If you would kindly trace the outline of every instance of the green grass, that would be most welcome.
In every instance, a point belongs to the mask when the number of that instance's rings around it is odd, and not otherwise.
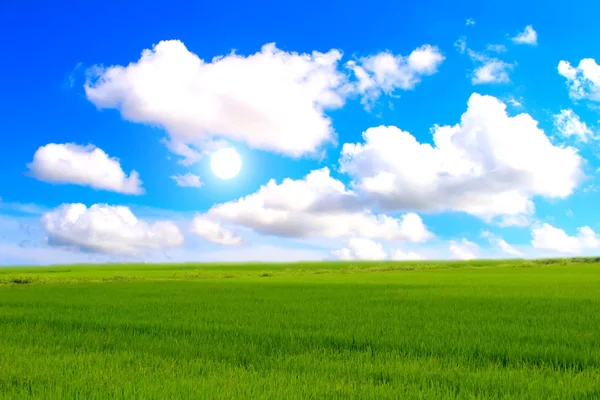
[[[99,398],[142,399],[214,398],[291,399],[361,398],[378,399],[600,399],[600,260],[577,259],[569,260],[396,263],[336,263],[181,265],[114,265],[0,269],[0,398],[15,399],[40,398],[94,399]]]

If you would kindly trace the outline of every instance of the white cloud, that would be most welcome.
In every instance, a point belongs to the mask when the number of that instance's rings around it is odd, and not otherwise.
[[[587,58],[581,60],[578,66],[574,67],[567,61],[561,60],[558,65],[558,71],[560,75],[566,78],[569,89],[569,94],[572,99],[577,100],[585,99],[600,102],[600,67],[593,58]]]
[[[497,223],[497,225],[502,227],[515,226],[520,227],[529,226],[531,223],[530,218],[526,215],[503,215]]]
[[[514,66],[514,65],[481,53],[476,52],[470,49],[467,49],[468,54],[472,61],[479,65],[473,72],[471,80],[472,85],[494,83],[509,83],[510,79],[508,73]]]
[[[521,98],[517,100],[514,96],[510,96],[507,100],[508,103],[514,107],[519,108],[523,107],[523,99]]]
[[[162,250],[182,245],[184,241],[183,235],[177,226],[171,221],[160,221],[151,223],[138,219],[128,207],[96,204],[88,208],[83,204],[64,204],[44,214],[41,219],[42,225],[48,236],[49,245],[73,247],[86,251],[102,253],[129,254],[136,254],[145,250]]]
[[[360,238],[350,238],[347,243],[346,247],[332,252],[334,256],[342,260],[383,260],[388,257],[381,244],[368,239]]]
[[[324,110],[339,108],[344,104],[347,76],[337,69],[342,53],[335,49],[325,53],[301,54],[279,50],[273,43],[263,46],[260,52],[247,56],[230,53],[207,62],[188,50],[181,41],[171,40],[160,42],[151,49],[144,50],[139,60],[126,66],[95,67],[85,85],[86,96],[99,108],[118,108],[125,119],[161,126],[167,130],[172,142],[181,147],[185,144],[203,147],[216,138],[245,142],[250,147],[272,151],[291,156],[299,156],[314,152],[323,143],[334,140],[334,131]]]
[[[218,223],[201,216],[197,216],[192,222],[191,231],[194,234],[202,237],[211,242],[224,245],[239,245],[243,243],[242,238],[236,235],[231,231],[223,227]]]
[[[249,234],[247,235],[252,242],[237,246],[224,246],[197,239],[191,235],[181,247],[154,249],[143,248],[137,254],[123,253],[100,253],[80,250],[72,245],[59,246],[51,241],[49,246],[46,242],[47,235],[38,216],[27,216],[3,215],[0,211],[0,265],[37,265],[87,263],[116,263],[121,262],[134,263],[147,262],[152,263],[236,261],[240,262],[259,261],[287,261],[322,260],[330,258],[330,250],[342,242],[337,239],[327,240],[325,245],[322,240],[314,240],[315,244],[299,240],[292,243],[288,240]],[[182,226],[190,221],[190,214],[143,207],[131,208],[138,218],[151,222],[168,219]]]
[[[499,53],[506,52],[507,50],[506,46],[502,44],[488,44],[486,47],[487,51],[489,51]]]
[[[513,246],[507,243],[504,239],[499,238],[496,240],[496,244],[504,253],[519,257],[523,257],[523,254]]]
[[[73,69],[69,74],[64,83],[66,89],[67,85],[69,89],[73,87],[77,79],[77,72],[81,67],[83,64],[82,62],[78,62]]]
[[[467,50],[468,55],[475,64],[479,65],[473,72],[471,79],[472,85],[495,83],[509,83],[510,79],[508,73],[515,65],[510,64],[496,58],[487,55],[483,53],[476,52],[468,48]]]
[[[482,236],[488,239],[489,243],[499,249],[504,253],[514,256],[519,257],[523,257],[523,253],[517,249],[513,246],[509,244],[503,239],[492,233],[488,231],[483,231]]]
[[[328,167],[310,172],[304,179],[296,180],[286,179],[278,185],[273,179],[256,192],[237,200],[213,206],[203,217],[216,222],[225,222],[249,228],[262,234],[294,238],[325,237],[332,238],[354,236],[372,239],[402,240],[414,242],[423,242],[432,237],[419,216],[413,213],[408,213],[399,218],[395,218],[381,214],[375,214],[362,206],[362,200],[353,192],[346,189],[343,183],[331,177]]]
[[[202,157],[204,152],[199,151],[191,146],[180,141],[175,141],[171,139],[163,138],[161,141],[167,148],[170,151],[174,154],[184,157],[177,162],[183,165],[188,166],[192,165],[198,162]],[[206,145],[208,147],[215,142]]]
[[[332,251],[332,254],[339,259],[344,260],[385,260],[389,259],[398,261],[419,260],[424,258],[420,255],[412,251],[406,252],[399,249],[392,250],[390,258],[384,249],[381,243],[369,239],[353,237],[347,240],[346,247]]]
[[[501,83],[507,83],[511,81],[508,74],[508,70],[512,69],[513,65],[497,59],[490,59],[474,70],[472,78],[472,84]]]
[[[46,182],[58,184],[74,184],[84,186],[89,186],[95,189],[112,191],[127,194],[134,194],[138,195],[144,193],[137,171],[132,171],[128,177],[122,169],[118,159],[109,157],[103,150],[92,145],[83,146],[71,143],[63,144],[50,143],[37,149],[32,162],[27,165],[31,173],[36,179]]]
[[[541,225],[532,229],[532,246],[535,248],[555,251],[559,252],[576,254],[581,252],[585,249],[595,249],[600,248],[600,236],[593,231],[590,227],[586,226],[578,228],[578,232],[577,236],[569,236],[564,230],[555,227],[547,223]]]
[[[496,216],[530,215],[534,212],[533,195],[551,198],[564,198],[571,194],[582,177],[581,159],[575,148],[554,146],[532,117],[524,113],[511,117],[507,115],[505,105],[495,97],[473,94],[468,101],[468,106],[459,123],[453,126],[433,126],[433,146],[427,143],[419,143],[413,135],[396,127],[381,126],[368,129],[363,134],[364,143],[344,144],[340,161],[342,172],[348,172],[353,178],[353,185],[372,202],[379,204],[387,210],[441,211],[446,210],[463,211],[489,220]]]
[[[375,100],[383,93],[390,95],[397,89],[408,90],[412,89],[421,81],[422,77],[436,73],[439,66],[445,58],[436,46],[424,45],[412,51],[409,56],[395,55],[389,52],[384,52],[371,56],[361,58],[357,61],[350,61],[345,65],[353,71],[358,82],[356,88],[363,97],[362,103],[368,107],[372,106]]]
[[[199,176],[189,173],[187,173],[183,175],[174,175],[170,177],[175,181],[178,186],[185,187],[195,187],[197,188],[202,186],[202,182],[200,180]]]
[[[472,18],[468,18],[465,23],[466,26],[474,25],[475,24],[475,20]]]
[[[511,39],[514,43],[519,44],[537,45],[537,32],[533,28],[531,24],[525,27],[524,31],[520,33]]]
[[[462,36],[454,42],[454,46],[460,54],[464,54],[466,50],[467,47],[466,38],[465,36]]]
[[[450,242],[449,249],[452,255],[452,258],[463,260],[471,260],[477,258],[477,253],[479,248],[477,244],[469,241],[464,237],[461,241],[454,241],[454,240]]]
[[[18,213],[25,214],[40,215],[44,213],[48,209],[44,206],[41,206],[37,204],[31,203],[5,202],[4,203],[0,197],[0,209],[5,209],[17,212]]]
[[[593,137],[593,131],[585,124],[587,123],[581,121],[579,116],[570,109],[565,110],[561,110],[560,113],[553,116],[555,126],[557,130],[562,136],[567,137],[575,136],[579,140],[583,142],[587,142],[589,138]]]
[[[326,111],[342,107],[348,96],[359,93],[372,100],[382,93],[390,94],[396,89],[412,89],[422,76],[434,74],[443,57],[436,47],[426,45],[414,50],[407,58],[386,53],[363,58],[346,66],[353,70],[357,79],[351,83],[348,70],[340,69],[342,51],[335,49],[325,52],[299,53],[280,50],[272,43],[264,45],[259,52],[246,56],[233,53],[206,61],[191,52],[178,40],[160,41],[151,49],[144,50],[139,60],[126,66],[96,67],[90,68],[84,88],[88,99],[101,109],[110,108],[118,109],[126,120],[160,126],[166,130],[170,138],[164,142],[172,152],[185,158],[183,162],[188,165],[198,160],[204,150],[216,140],[227,140],[243,142],[252,148],[276,152],[287,156],[298,157],[308,154],[315,155],[323,144],[336,141],[334,129]]]
[[[269,245],[249,245],[235,248],[227,247],[216,250],[207,250],[203,248],[180,248],[171,250],[167,253],[163,252],[137,257],[78,252],[70,251],[66,249],[54,247],[29,247],[25,249],[17,244],[0,242],[0,265],[45,265],[93,263],[139,262],[158,263],[211,262],[277,262],[320,261],[328,258],[329,253],[325,251],[293,248]]]
[[[392,251],[391,255],[391,259],[394,260],[400,261],[405,260],[409,261],[412,260],[421,260],[425,258],[420,255],[420,254],[410,251],[406,252],[399,249],[396,249]]]

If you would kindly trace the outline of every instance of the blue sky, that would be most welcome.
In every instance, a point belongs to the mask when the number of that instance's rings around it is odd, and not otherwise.
[[[595,19],[600,7],[593,1],[562,2],[434,2],[408,5],[401,2],[304,2],[298,5],[269,2],[111,2],[58,6],[52,3],[7,1],[0,4],[0,28],[5,59],[0,68],[3,143],[0,149],[0,264],[41,264],[135,260],[153,261],[278,260],[350,258],[385,259],[560,256],[593,254],[600,249],[600,223],[596,216],[600,89],[599,46]],[[233,179],[219,179],[210,168],[211,155],[224,146],[236,149],[242,160],[241,172]],[[180,186],[174,176],[193,176],[193,186]]]

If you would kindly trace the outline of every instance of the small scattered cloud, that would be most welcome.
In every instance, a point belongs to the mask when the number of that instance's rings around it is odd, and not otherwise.
[[[507,49],[505,45],[501,44],[489,44],[486,46],[486,50],[491,52],[502,53],[507,51]]]
[[[412,51],[408,56],[395,55],[390,52],[384,52],[367,57],[363,57],[356,61],[350,61],[345,64],[354,74],[357,80],[356,89],[362,97],[362,102],[368,110],[372,108],[373,104],[382,94],[393,95],[396,89],[411,90],[426,76],[436,73],[440,64],[444,61],[445,57],[436,46],[424,45]]]
[[[5,210],[9,210],[16,213],[34,215],[41,215],[48,210],[48,208],[37,204],[31,203],[8,202],[6,201],[3,202],[0,197],[0,210],[4,209]]]
[[[479,84],[498,83],[509,83],[510,79],[508,73],[513,67],[513,65],[497,59],[489,59],[483,63],[480,67],[476,68],[473,73],[472,82],[475,85]]]
[[[497,83],[510,83],[509,71],[514,68],[514,64],[511,64],[485,54],[476,52],[470,49],[466,50],[473,62],[479,65],[473,72],[471,81],[473,85]]]
[[[75,66],[69,73],[64,80],[61,85],[61,89],[65,90],[69,90],[73,88],[77,82],[77,78],[78,72],[81,68],[83,64],[79,61]]]
[[[467,48],[466,37],[464,36],[462,36],[454,42],[454,46],[460,54],[464,54]]]
[[[556,129],[561,136],[569,138],[569,137],[573,137],[582,142],[586,142],[591,138],[593,138],[593,132],[580,118],[572,109],[563,109],[557,114],[553,116],[554,124]]]
[[[467,18],[467,19],[465,23],[466,26],[471,26],[475,24],[475,20],[472,18]]]
[[[174,154],[183,157],[177,161],[180,164],[188,167],[198,162],[203,156],[203,152],[198,150],[195,146],[186,144],[181,141],[164,138],[161,141],[167,148],[170,151]]]
[[[140,195],[144,193],[139,175],[134,169],[128,175],[123,171],[117,158],[110,157],[103,150],[92,145],[83,146],[72,143],[62,144],[51,143],[39,148],[35,153],[32,162],[28,164],[29,171],[32,176],[41,181],[57,184],[72,184],[91,187],[98,190],[104,190],[127,194]]]
[[[496,83],[510,83],[509,73],[517,63],[511,64],[490,55],[489,53],[502,53],[506,51],[506,46],[502,44],[488,44],[485,52],[479,52],[467,47],[466,37],[462,36],[454,42],[454,46],[460,54],[467,54],[476,67],[471,75],[471,81],[473,85]]]
[[[178,186],[183,187],[193,187],[198,188],[202,186],[202,183],[199,176],[189,173],[185,173],[187,174],[181,175],[182,174],[170,176],[175,181]]]
[[[522,97],[518,99],[513,96],[511,96],[506,99],[507,103],[516,108],[519,108],[523,107],[523,99]]]
[[[558,73],[566,79],[569,90],[569,96],[574,100],[588,100],[596,102],[600,102],[600,66],[596,63],[595,59],[589,58],[580,60],[578,67],[574,67],[567,61],[561,60],[558,65]]]
[[[530,216],[521,214],[519,215],[506,215],[501,217],[497,224],[498,226],[503,227],[508,227],[512,226],[517,227],[522,227],[529,226],[531,223]]]
[[[537,38],[538,40],[537,32],[533,29],[532,25],[527,25],[524,30],[524,31],[518,34],[511,39],[514,43],[518,44],[537,45]]]

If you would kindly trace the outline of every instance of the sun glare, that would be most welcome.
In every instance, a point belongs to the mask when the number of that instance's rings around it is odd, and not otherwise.
[[[211,157],[211,169],[216,176],[222,179],[229,179],[235,177],[240,171],[242,164],[241,157],[234,148],[223,148],[214,152]]]

